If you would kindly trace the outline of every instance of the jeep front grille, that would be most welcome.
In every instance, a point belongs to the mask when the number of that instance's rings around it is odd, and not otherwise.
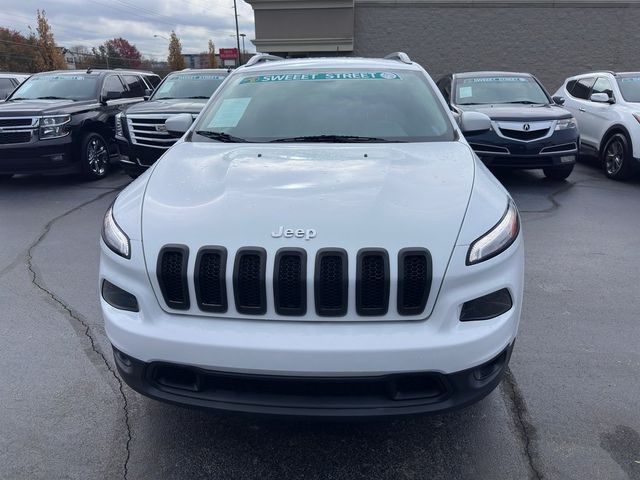
[[[432,281],[432,264],[429,252],[421,248],[402,249],[397,255],[397,263],[385,249],[373,248],[361,249],[355,256],[355,278],[349,279],[349,261],[347,251],[337,248],[320,249],[309,259],[306,251],[299,248],[283,248],[277,252],[271,263],[265,250],[259,247],[246,247],[238,249],[233,260],[227,261],[227,250],[222,247],[202,247],[194,260],[193,270],[187,268],[189,262],[188,247],[178,245],[166,245],[158,256],[157,277],[163,299],[170,309],[190,310],[188,270],[193,272],[196,304],[199,311],[224,314],[265,315],[270,308],[277,316],[302,317],[315,314],[318,318],[346,316],[350,308],[354,308],[354,317],[384,317],[390,312],[390,299],[397,300],[396,309],[390,313],[402,316],[417,316],[423,314],[428,300]],[[350,285],[354,296],[350,303]],[[227,297],[233,298],[231,308]],[[227,281],[227,277],[233,279],[230,286]]]
[[[126,116],[128,130],[132,144],[148,147],[168,150],[178,139],[170,136],[165,127],[165,122],[171,115],[167,114],[161,115],[142,115],[130,114]]]

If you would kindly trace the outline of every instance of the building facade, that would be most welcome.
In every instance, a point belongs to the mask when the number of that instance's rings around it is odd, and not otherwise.
[[[256,39],[252,40],[258,51],[288,56],[349,55],[379,57],[395,51],[403,51],[426,68],[435,79],[448,73],[477,70],[501,70],[533,72],[551,90],[555,90],[567,76],[595,69],[640,71],[640,28],[640,0],[322,0],[247,0],[255,11]]]

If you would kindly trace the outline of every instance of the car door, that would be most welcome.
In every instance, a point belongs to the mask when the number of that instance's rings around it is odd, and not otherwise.
[[[592,130],[594,124],[587,119],[586,108],[590,101],[591,89],[596,79],[595,77],[586,77],[578,79],[571,86],[571,90],[567,92],[568,96],[564,105],[574,116],[579,128],[582,144],[591,148],[595,148],[598,143],[595,139],[597,134]]]
[[[604,93],[608,95],[609,99],[615,102],[612,83],[608,78],[601,76],[596,78],[595,82],[591,89],[589,100],[585,104],[581,113],[581,121],[585,128],[589,133],[588,142],[593,142],[593,146],[599,149],[601,140],[606,132],[616,119],[616,111],[615,106],[611,103],[605,103],[595,102],[590,100],[591,96],[596,93]]]

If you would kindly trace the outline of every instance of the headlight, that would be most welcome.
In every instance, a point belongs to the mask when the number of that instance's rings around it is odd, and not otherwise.
[[[576,128],[577,124],[574,118],[569,118],[571,119],[566,119],[560,120],[557,122],[555,130],[558,131],[558,130],[562,130]]]
[[[123,122],[125,118],[122,112],[116,115],[115,120],[115,136],[118,137],[123,137],[124,139],[124,135]]]
[[[113,216],[112,206],[110,206],[105,215],[102,228],[102,238],[105,243],[112,251],[125,258],[130,259],[130,244],[128,236],[123,232],[116,222]]]
[[[39,139],[51,139],[66,136],[69,132],[67,125],[71,120],[70,115],[59,115],[55,116],[45,116],[40,118],[39,123]]]
[[[517,209],[514,203],[510,200],[505,213],[500,221],[494,227],[481,237],[474,241],[470,246],[467,257],[466,265],[473,265],[492,258],[505,250],[514,242],[518,235],[520,228],[519,217]]]

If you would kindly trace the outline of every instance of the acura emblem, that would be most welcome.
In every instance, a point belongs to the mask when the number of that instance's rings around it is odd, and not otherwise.
[[[523,126],[523,130],[525,131],[529,131],[531,127],[530,128],[530,124],[526,123]]]

